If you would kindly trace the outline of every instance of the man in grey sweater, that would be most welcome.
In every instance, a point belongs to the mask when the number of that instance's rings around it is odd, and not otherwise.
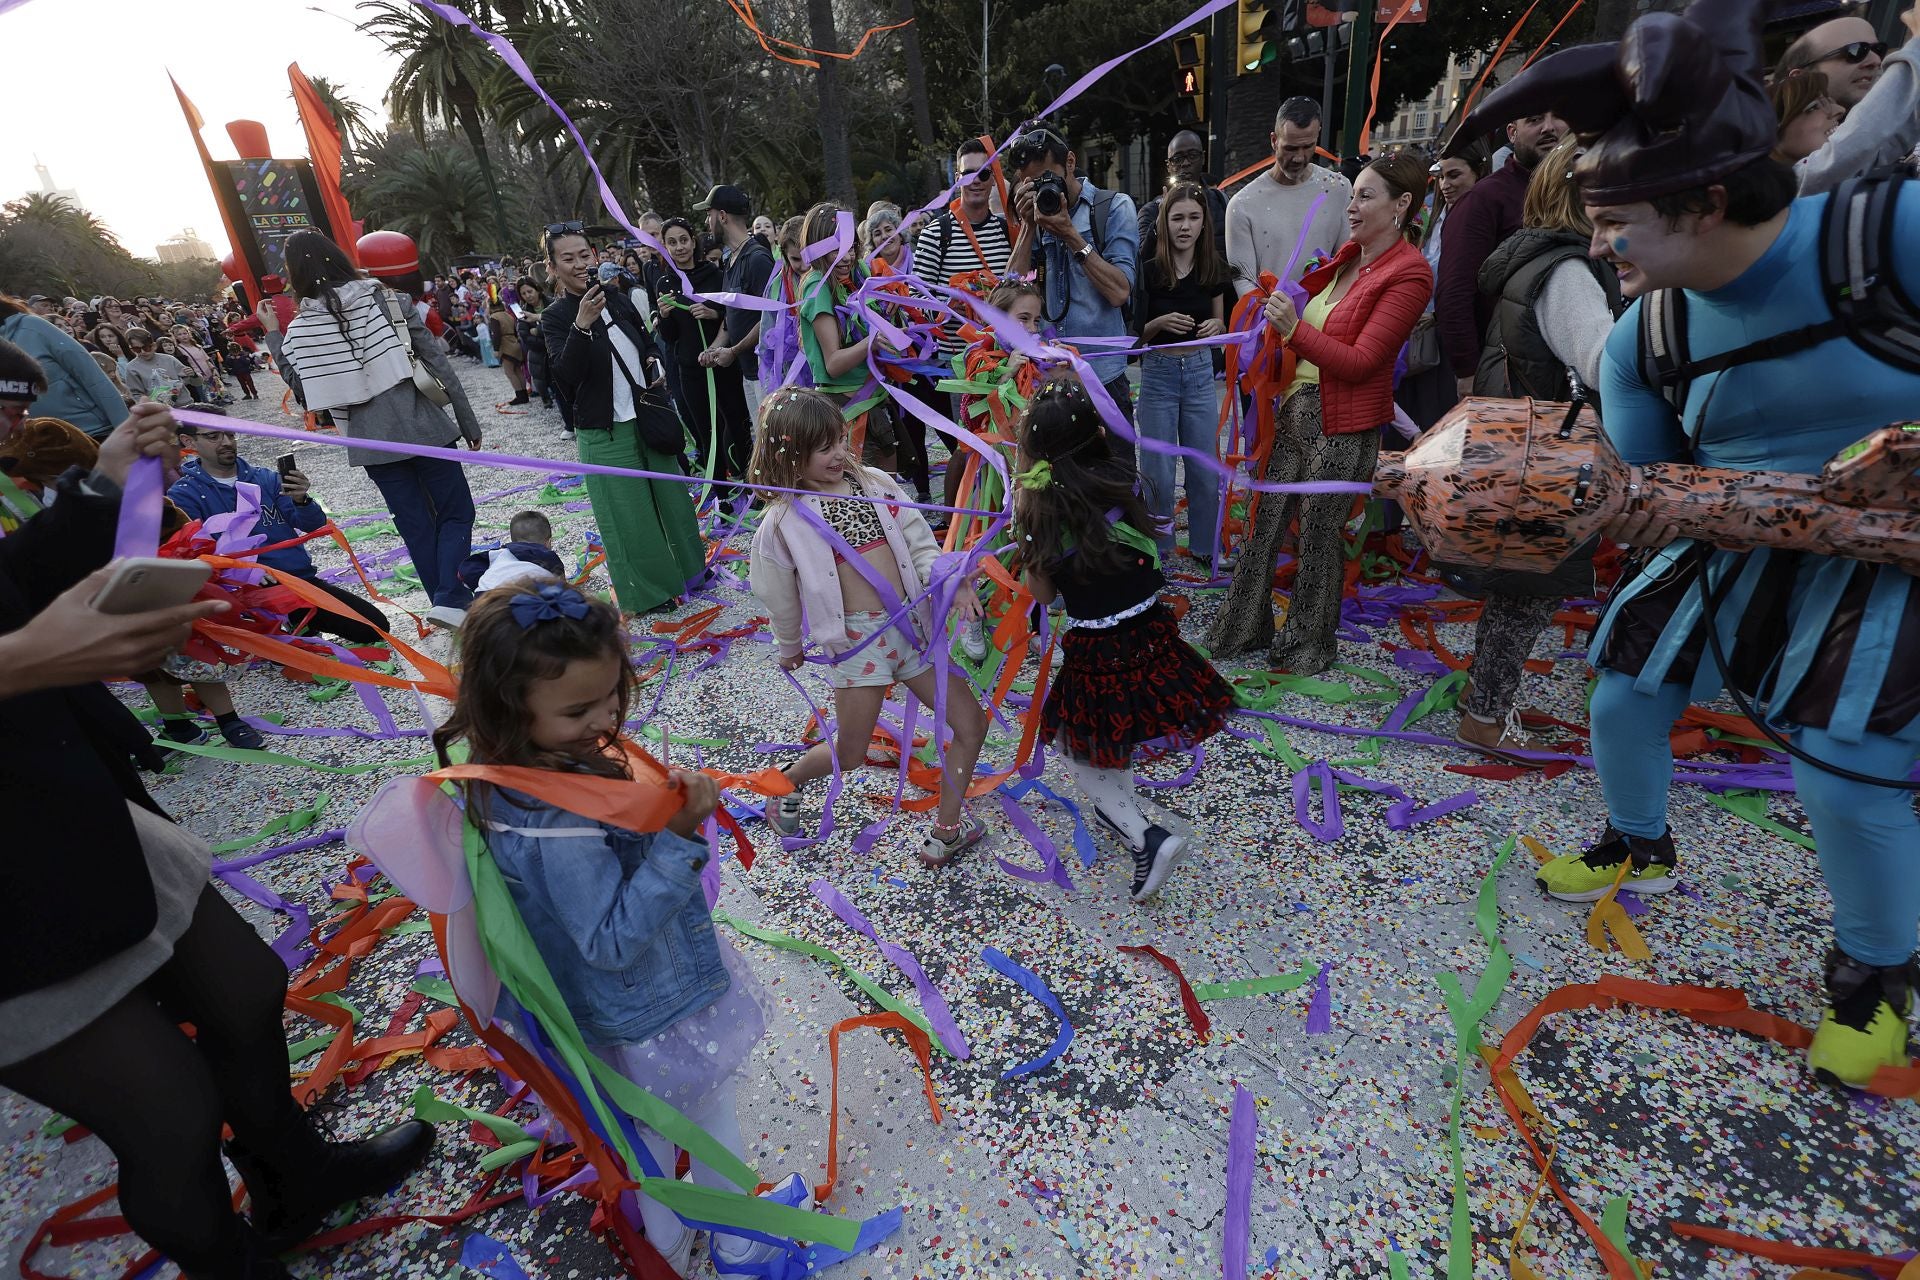
[[[1810,156],[1800,170],[1800,191],[1803,196],[1829,191],[1848,179],[1906,158],[1920,141],[1920,42],[1910,39],[1906,45],[1882,59],[1869,89],[1850,106],[1844,121],[1821,148]],[[1920,6],[1909,7],[1901,16],[1910,36],[1920,30]],[[1807,34],[1811,36],[1836,23],[1828,23]],[[1838,20],[1867,26],[1861,19]]]

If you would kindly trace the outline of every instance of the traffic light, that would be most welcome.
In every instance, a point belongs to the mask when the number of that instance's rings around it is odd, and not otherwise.
[[[1277,58],[1282,15],[1276,9],[1285,0],[1237,0],[1237,53],[1235,67],[1237,75],[1256,74]]]
[[[1206,79],[1205,65],[1206,37],[1198,32],[1175,38],[1175,53],[1179,67],[1177,91],[1179,95],[1177,106],[1177,118],[1182,125],[1204,122],[1206,116],[1205,105]]]
[[[1187,126],[1205,121],[1205,73],[1202,67],[1186,67],[1179,70],[1177,116],[1179,123]]]

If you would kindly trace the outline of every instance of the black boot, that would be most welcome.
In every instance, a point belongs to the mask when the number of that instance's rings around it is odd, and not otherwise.
[[[258,1232],[243,1222],[239,1222],[236,1242],[222,1261],[182,1269],[183,1280],[293,1280],[292,1274],[276,1255],[276,1248]]]
[[[390,1190],[425,1159],[435,1140],[435,1130],[424,1121],[410,1120],[364,1140],[341,1143],[325,1142],[302,1114],[271,1147],[248,1148],[236,1140],[226,1144],[225,1152],[244,1182],[249,1195],[251,1223],[274,1251],[286,1250],[320,1231],[328,1214],[345,1203]]]

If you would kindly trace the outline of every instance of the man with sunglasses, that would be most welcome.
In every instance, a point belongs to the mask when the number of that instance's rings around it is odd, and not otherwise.
[[[1171,188],[1175,183],[1186,182],[1201,186],[1207,195],[1217,252],[1224,258],[1226,253],[1227,198],[1223,192],[1207,184],[1204,140],[1192,130],[1181,130],[1168,143],[1166,188]],[[1138,220],[1141,262],[1154,256],[1157,241],[1157,219],[1163,196],[1157,196],[1140,209]]]
[[[1826,75],[1830,94],[1835,103],[1849,110],[1861,102],[1879,75],[1887,49],[1871,22],[1859,17],[1841,17],[1814,26],[1790,45],[1776,66],[1773,78],[1777,80],[1793,74],[1816,72]]]
[[[1799,169],[1801,194],[1810,195],[1832,190],[1845,180],[1906,159],[1920,141],[1920,42],[1912,41],[1888,54],[1886,45],[1871,39],[1859,39],[1834,47],[1823,43],[1832,36],[1820,36],[1821,43],[1810,45],[1807,55],[1815,59],[1803,67],[1788,65],[1804,43],[1830,28],[1840,28],[1839,36],[1859,35],[1860,29],[1873,30],[1860,18],[1847,18],[1820,25],[1790,48],[1780,64],[1787,76],[1818,70],[1827,76],[1830,94],[1836,103],[1848,107],[1844,121]],[[1901,16],[1910,36],[1920,29],[1920,5],[1910,6]],[[1849,104],[1842,91],[1852,93],[1863,76],[1870,86]],[[1819,52],[1831,47],[1832,52],[1821,58]],[[1776,68],[1776,82],[1784,72]]]

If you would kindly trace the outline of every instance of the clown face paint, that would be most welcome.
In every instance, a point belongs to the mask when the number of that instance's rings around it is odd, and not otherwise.
[[[1697,218],[1688,216],[1672,227],[1647,201],[1628,205],[1586,206],[1586,213],[1594,225],[1588,256],[1608,263],[1617,271],[1623,297],[1631,299],[1661,288],[1689,285],[1691,272],[1698,269]]]

